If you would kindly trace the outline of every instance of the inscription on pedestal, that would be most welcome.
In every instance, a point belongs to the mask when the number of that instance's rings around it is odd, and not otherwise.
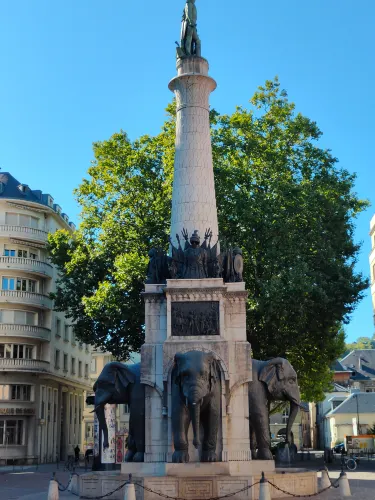
[[[200,499],[209,498],[213,497],[213,485],[212,481],[191,480],[187,480],[183,483],[182,492],[182,497],[186,499],[192,499],[196,498]]]
[[[248,486],[247,481],[237,481],[226,480],[222,481],[218,481],[217,484],[218,492],[218,496],[222,496],[235,493]],[[249,490],[245,490],[238,494],[238,499],[239,498],[245,496],[249,496]],[[232,499],[236,499],[237,495],[233,495]]]
[[[178,497],[178,481],[174,479],[168,478],[157,480],[151,480],[146,483],[147,487],[155,492],[162,493],[166,495],[174,497]],[[162,498],[156,493],[147,492],[147,500],[159,500]]]
[[[172,320],[172,336],[195,336],[216,335],[220,335],[219,322],[219,301],[202,301],[200,302],[172,302],[171,316]]]

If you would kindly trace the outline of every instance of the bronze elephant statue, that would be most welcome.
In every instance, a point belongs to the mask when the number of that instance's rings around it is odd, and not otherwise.
[[[129,404],[130,410],[128,444],[128,450],[125,457],[125,461],[144,462],[145,442],[145,391],[144,386],[140,382],[140,363],[127,365],[119,362],[112,362],[105,365],[102,371],[94,385],[93,389],[95,393],[95,409],[100,425],[103,430],[103,448],[109,447],[108,438],[108,430],[105,418],[104,408],[106,404]]]
[[[201,462],[213,462],[217,460],[216,453],[217,434],[219,426],[220,412],[220,369],[217,362],[212,353],[208,353],[197,351],[190,351],[183,354],[179,353],[175,354],[175,364],[172,374],[172,428],[174,443],[174,450],[172,461],[180,463],[189,462],[188,445],[188,430],[191,421],[192,423],[194,437],[193,444],[197,449],[200,445],[200,424],[202,423],[204,434],[202,444]]]
[[[252,360],[253,381],[249,383],[249,409],[250,431],[251,449],[253,458],[264,460],[272,460],[273,458],[270,448],[269,409],[270,402],[275,401],[290,401],[290,409],[286,432],[286,442],[291,444],[291,429],[297,415],[300,404],[300,394],[297,379],[297,374],[289,362],[283,358],[276,358],[266,361]]]

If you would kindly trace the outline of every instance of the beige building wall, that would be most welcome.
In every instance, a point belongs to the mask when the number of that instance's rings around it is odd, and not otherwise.
[[[367,434],[367,429],[374,424],[375,418],[374,413],[360,413],[360,427],[358,432],[356,420],[357,416],[356,414],[348,413],[344,413],[340,414],[335,414],[330,417],[327,417],[327,423],[326,428],[328,437],[327,441],[327,445],[331,448],[337,444],[345,441],[346,436],[362,434]]]
[[[7,198],[7,186],[0,181],[0,379],[0,461],[4,462],[11,459],[31,461],[49,462],[66,458],[81,441],[81,424],[84,407],[84,392],[89,388],[90,352],[89,346],[76,342],[70,322],[63,313],[54,312],[49,293],[55,291],[57,271],[48,261],[46,246],[48,233],[61,229],[73,231],[74,227],[58,205],[54,204],[52,197],[48,195],[39,203],[21,199]],[[0,174],[0,180],[8,174]]]

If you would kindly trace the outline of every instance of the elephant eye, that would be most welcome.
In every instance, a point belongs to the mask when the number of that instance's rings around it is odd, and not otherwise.
[[[294,384],[295,383],[295,379],[294,378],[290,378],[289,381],[289,383]]]

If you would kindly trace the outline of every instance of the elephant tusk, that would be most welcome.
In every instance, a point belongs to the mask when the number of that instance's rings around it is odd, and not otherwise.
[[[196,404],[197,403],[192,403],[192,406],[195,406]]]

